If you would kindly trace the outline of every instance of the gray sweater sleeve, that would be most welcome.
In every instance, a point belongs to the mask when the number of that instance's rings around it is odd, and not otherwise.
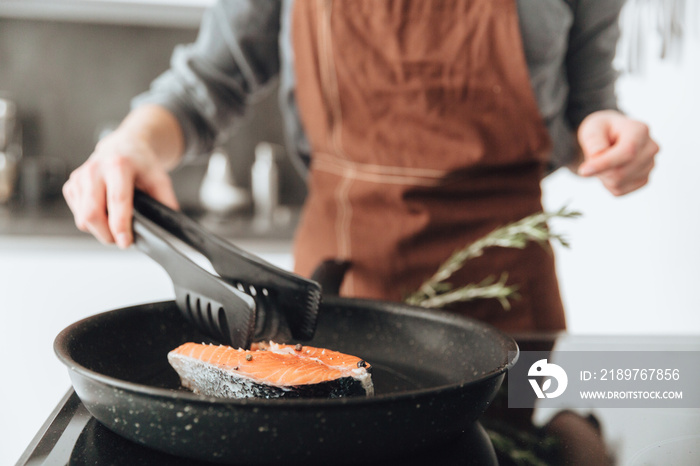
[[[181,126],[185,137],[185,157],[191,157],[210,152],[219,139],[233,128],[236,122],[242,115],[248,102],[272,83],[279,72],[279,52],[280,0],[221,0],[205,11],[197,39],[193,44],[178,46],[173,53],[170,68],[155,80],[148,91],[133,99],[132,108],[148,103],[161,105],[174,114]]]
[[[590,113],[604,109],[616,109],[615,83],[617,76],[613,64],[619,33],[618,18],[624,0],[518,0],[517,4],[523,41],[531,82],[540,112],[551,136],[553,146],[548,168],[550,172],[573,162],[577,153],[576,131],[582,120]]]
[[[619,26],[619,16],[624,0],[579,0],[571,3],[574,10],[574,20],[570,32],[569,45],[566,61],[567,76],[570,88],[569,99],[566,115],[572,127],[577,128],[583,119],[589,114],[599,110],[618,108],[615,91],[615,83],[618,75],[613,66],[613,62],[620,33]]]

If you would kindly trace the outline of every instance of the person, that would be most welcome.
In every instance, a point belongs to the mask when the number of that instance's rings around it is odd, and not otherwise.
[[[79,229],[123,248],[130,246],[133,189],[140,188],[172,208],[178,205],[168,171],[189,158],[208,153],[245,112],[246,105],[279,81],[280,99],[290,153],[306,173],[308,194],[294,243],[295,271],[307,277],[328,258],[351,263],[341,289],[343,295],[397,301],[424,282],[451,253],[499,226],[542,210],[540,182],[550,172],[566,165],[585,177],[597,177],[614,196],[625,195],[647,184],[658,148],[646,125],[620,112],[615,99],[616,73],[612,64],[619,31],[617,19],[624,0],[420,0],[373,1],[357,0],[220,0],[204,14],[197,41],[174,50],[170,69],[154,81],[149,91],[137,97],[120,127],[100,141],[86,162],[74,171],[62,190]],[[537,244],[522,250],[492,247],[453,276],[453,285],[474,283],[506,271],[522,297],[506,312],[495,299],[469,303],[451,309],[511,332],[563,330],[566,325],[551,252]]]

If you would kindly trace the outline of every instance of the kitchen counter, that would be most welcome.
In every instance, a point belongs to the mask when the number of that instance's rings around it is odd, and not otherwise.
[[[89,237],[78,231],[76,227],[69,209],[64,201],[55,200],[36,205],[22,205],[15,203],[0,205],[0,237],[76,237],[80,236]]]
[[[213,233],[233,242],[243,241],[248,243],[252,241],[274,245],[276,243],[288,243],[293,237],[300,216],[300,207],[283,205],[277,208],[274,218],[269,221],[263,221],[247,211],[221,215],[197,209],[186,210],[187,214]],[[91,239],[90,235],[79,231],[76,227],[70,210],[62,197],[52,200],[48,200],[39,205],[24,205],[17,203],[6,205],[0,205],[0,237],[32,237],[37,238],[48,237],[57,238],[66,237]]]

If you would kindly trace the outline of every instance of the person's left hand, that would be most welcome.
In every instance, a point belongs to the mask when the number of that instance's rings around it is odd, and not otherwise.
[[[631,192],[647,184],[650,173],[654,166],[654,159],[659,150],[659,146],[650,136],[648,126],[642,122],[636,121],[616,111],[606,110],[592,113],[583,120],[578,131],[578,140],[583,153],[583,161],[578,168],[578,174],[587,177],[596,176],[613,195],[620,196]]]

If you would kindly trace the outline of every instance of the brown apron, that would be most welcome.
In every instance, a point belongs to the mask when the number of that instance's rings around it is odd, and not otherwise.
[[[435,272],[446,257],[495,228],[542,210],[540,183],[550,143],[530,86],[514,0],[295,0],[292,34],[297,80],[297,98],[304,127],[312,147],[309,193],[294,245],[295,271],[307,276],[325,259],[345,259],[353,263],[340,291],[342,295],[399,301]],[[451,281],[455,287],[508,272],[508,284],[516,284],[522,297],[506,312],[495,299],[467,302],[450,308],[508,331],[551,330],[564,329],[565,323],[551,249],[535,245],[522,250],[491,247],[484,256],[470,261]]]

